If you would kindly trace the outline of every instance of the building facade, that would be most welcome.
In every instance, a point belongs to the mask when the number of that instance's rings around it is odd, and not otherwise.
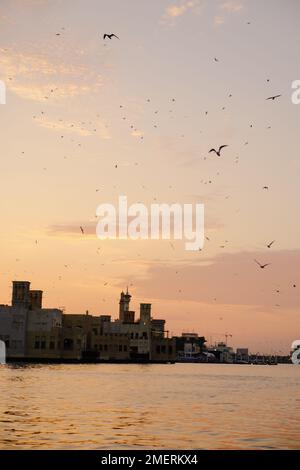
[[[57,309],[42,309],[42,291],[30,290],[30,282],[26,281],[13,281],[12,300],[11,305],[0,305],[0,339],[5,342],[7,357],[13,359],[38,358],[49,357],[47,358],[59,357],[58,351],[62,317],[62,311]]]
[[[128,291],[121,293],[119,304],[119,316],[115,321],[108,315],[91,315],[88,311],[84,314],[65,314],[59,309],[43,308],[42,304],[43,292],[39,290],[31,290],[29,281],[13,281],[12,305],[0,305],[0,339],[6,343],[7,358],[11,360],[62,361],[70,361],[103,362],[107,361],[146,362],[174,362],[176,357],[176,343],[175,338],[169,338],[168,333],[165,329],[165,320],[151,318],[151,304],[145,303],[140,304],[139,318],[135,319],[135,312],[130,309],[131,296]]]

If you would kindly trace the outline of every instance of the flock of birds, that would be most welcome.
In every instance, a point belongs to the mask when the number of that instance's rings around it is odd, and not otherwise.
[[[215,148],[211,148],[208,152],[210,154],[214,153],[216,156],[221,157],[225,148],[230,147],[226,143]],[[116,34],[112,33],[105,33],[103,36],[103,41],[116,39],[121,40]],[[262,263],[256,259],[253,260],[259,268],[263,270],[268,267],[272,263]],[[278,99],[283,95],[277,94],[266,98],[266,101],[274,101]],[[271,242],[266,245],[268,249],[271,249],[276,240],[272,240]],[[131,125],[130,128],[132,132],[138,132],[137,128],[133,125]],[[85,235],[85,231],[83,226],[79,226],[82,235]],[[56,92],[58,88],[52,88],[50,91],[51,95]],[[264,190],[268,190],[269,186],[266,185],[262,187]],[[214,56],[214,62],[219,62],[218,58]],[[173,250],[175,250],[174,246],[170,241],[170,245]],[[114,165],[115,169],[119,168],[116,162]],[[153,114],[157,115],[159,111],[157,109]],[[145,137],[141,134],[140,138],[142,141]],[[170,100],[175,104],[175,97]],[[229,93],[228,97],[231,98],[233,94]],[[60,36],[62,33],[56,33],[56,36]],[[146,102],[150,103],[150,98],[148,98]],[[126,116],[123,116],[122,120],[126,120]],[[220,247],[225,249],[225,244]],[[124,105],[120,105],[120,109],[122,109]],[[208,115],[208,111],[205,111],[205,115]],[[154,124],[154,128],[157,128],[157,124]],[[254,124],[250,124],[250,128],[252,128]],[[96,192],[98,192],[100,188],[96,188]],[[293,288],[296,288],[296,284],[293,284]],[[226,109],[223,105],[222,111]],[[209,242],[210,239],[207,236],[206,238]],[[99,254],[99,247],[97,250],[97,254]],[[204,183],[211,183],[211,180]],[[96,133],[96,128],[92,130]],[[65,138],[61,134],[61,139]],[[277,288],[276,292],[279,293],[280,292]],[[270,79],[267,79],[267,82],[270,82]],[[245,145],[248,145],[248,142],[245,142]],[[81,143],[78,143],[78,146],[81,146]],[[44,114],[43,110],[40,114]],[[272,128],[268,125],[268,129]],[[82,125],[86,124],[83,121]],[[238,157],[235,161],[238,162]],[[36,245],[38,242],[36,239]],[[172,110],[169,111],[171,114]],[[72,123],[71,127],[74,126]],[[228,242],[226,239],[226,243]]]
[[[224,149],[229,146],[226,144],[222,144],[224,145],[221,145],[217,148],[211,148],[208,153],[214,153],[219,157],[221,157],[221,153],[223,149]],[[283,96],[280,94],[275,94],[277,95],[273,95],[266,98],[266,101],[274,101],[278,99]],[[255,259],[254,262],[258,265],[260,269],[264,269],[272,263],[266,263],[262,264],[262,263]],[[118,39],[120,38],[113,33],[109,34],[105,33],[103,36],[103,41],[107,38],[111,39],[110,40],[114,37]],[[275,240],[274,240],[267,244],[267,248],[271,248],[275,242]],[[264,185],[263,188],[264,190],[268,190],[269,186]],[[216,56],[214,59],[215,62],[219,62],[219,60]],[[174,250],[174,246],[170,241],[171,248]],[[293,288],[296,288],[296,284],[293,284]],[[208,111],[204,112],[207,116],[208,112]],[[278,293],[280,292],[277,288],[276,292]],[[232,94],[229,94],[230,99],[232,96]],[[83,230],[82,227],[80,227],[82,232],[83,234]],[[270,82],[270,79],[267,79],[267,82]],[[150,102],[150,98],[146,101]],[[250,127],[252,128],[253,126],[251,123]],[[268,129],[272,128],[268,125]],[[221,247],[225,249],[225,245]],[[224,107],[221,109],[223,110],[226,108]],[[244,144],[246,145],[249,143],[247,142]],[[250,25],[250,22],[246,23]],[[173,98],[173,101],[175,101],[175,98]],[[115,165],[115,168],[117,168],[117,165]],[[208,236],[206,239],[209,240]]]

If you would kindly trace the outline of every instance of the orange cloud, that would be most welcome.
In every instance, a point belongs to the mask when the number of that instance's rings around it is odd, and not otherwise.
[[[36,124],[37,124],[41,127],[52,130],[67,133],[73,133],[82,136],[88,136],[95,135],[104,140],[112,138],[108,129],[105,124],[98,120],[94,124],[94,129],[89,129],[83,126],[82,124],[71,121],[64,120],[64,121],[51,120],[44,117],[44,118],[39,117],[35,119]]]
[[[221,5],[221,8],[229,13],[234,13],[238,12],[243,8],[243,4],[240,1],[236,0],[228,0]]]
[[[103,82],[102,77],[96,72],[84,65],[80,64],[67,64],[55,58],[48,57],[47,55],[10,51],[4,50],[0,57],[0,70],[1,74],[6,80],[11,91],[22,98],[37,101],[44,101],[50,98],[55,100],[68,97],[73,97],[97,91],[102,86]]]
[[[173,20],[183,15],[189,11],[192,11],[196,9],[199,5],[199,1],[197,0],[188,0],[190,1],[186,1],[179,4],[173,4],[168,6],[165,11],[163,18],[163,22],[167,22],[169,20]]]
[[[222,3],[219,7],[219,14],[217,14],[214,18],[214,25],[216,26],[220,26],[226,22],[226,15],[234,14],[238,13],[242,10],[244,6],[242,2],[239,0],[229,0]]]

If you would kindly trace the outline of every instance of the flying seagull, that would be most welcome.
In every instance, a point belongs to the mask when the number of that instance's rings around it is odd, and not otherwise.
[[[278,95],[272,96],[267,98],[266,100],[273,100],[273,101],[277,98],[281,97],[283,95],[280,94]]]
[[[259,265],[261,269],[263,269],[269,265],[271,263],[268,263],[263,265],[260,263],[255,259],[254,261]]]
[[[221,155],[220,153],[223,148],[228,147],[228,145],[223,145],[219,147],[219,150],[217,150],[213,148],[209,151],[209,153],[214,152],[220,157]]]
[[[118,39],[120,39],[119,37],[112,33],[113,34],[109,34],[105,33],[103,37],[103,40],[105,40],[107,36],[110,40],[114,37]]]
[[[274,244],[275,240],[274,240],[268,244],[267,247],[270,248],[272,248],[270,247]]]
[[[84,230],[82,226],[80,226],[80,231],[81,229],[82,234],[84,234]]]

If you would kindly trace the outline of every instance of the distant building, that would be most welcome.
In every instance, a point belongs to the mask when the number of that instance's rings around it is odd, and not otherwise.
[[[62,347],[61,353],[62,359],[69,360],[87,360],[122,361],[130,359],[129,352],[129,341],[127,336],[115,333],[104,333],[104,326],[111,323],[111,317],[106,315],[96,316],[92,316],[87,311],[85,315],[79,314],[68,314],[63,316]]]
[[[208,348],[208,352],[215,355],[217,362],[224,363],[232,363],[234,358],[234,355],[233,348],[229,346],[225,343],[223,342],[219,342],[213,347]]]
[[[206,360],[205,353],[204,355],[205,343],[206,341],[204,337],[199,337],[197,333],[182,333],[181,337],[176,337],[176,342],[177,360],[183,362],[205,362]]]
[[[26,356],[33,359],[35,358],[46,359],[60,359],[61,355],[60,351],[61,347],[62,323],[62,319],[63,315],[61,310],[57,309],[45,309],[41,308],[41,304],[37,304],[35,309],[29,310],[27,314],[26,343]]]
[[[30,289],[30,281],[13,281],[12,306],[0,305],[0,340],[5,342],[7,350],[7,358],[12,360],[75,361],[139,361],[164,362],[175,361],[176,355],[176,343],[175,338],[169,338],[165,328],[165,320],[151,318],[151,304],[144,303],[140,304],[140,318],[135,320],[135,312],[129,309],[131,297],[128,291],[121,293],[119,305],[119,318],[113,322],[110,315],[95,316],[88,314],[65,314],[59,309],[46,309],[42,307],[43,291]]]
[[[249,352],[248,348],[237,348],[235,358],[236,362],[249,362]]]
[[[12,293],[12,306],[0,305],[0,339],[6,343],[7,358],[21,359],[27,357],[37,358],[48,357],[59,357],[57,350],[58,346],[56,343],[52,349],[51,337],[59,335],[62,313],[59,309],[42,309],[42,291],[36,291],[30,290],[30,282],[26,281],[14,281]]]
[[[125,335],[129,341],[129,355],[132,360],[159,362],[174,361],[176,356],[176,346],[175,339],[169,338],[165,335],[165,320],[151,318],[151,304],[144,303],[140,304],[140,318],[135,321],[135,312],[130,310],[129,307],[131,296],[127,289],[127,293],[121,292],[119,307],[119,318],[113,322],[108,322],[103,325],[103,331],[107,334],[114,334]]]

